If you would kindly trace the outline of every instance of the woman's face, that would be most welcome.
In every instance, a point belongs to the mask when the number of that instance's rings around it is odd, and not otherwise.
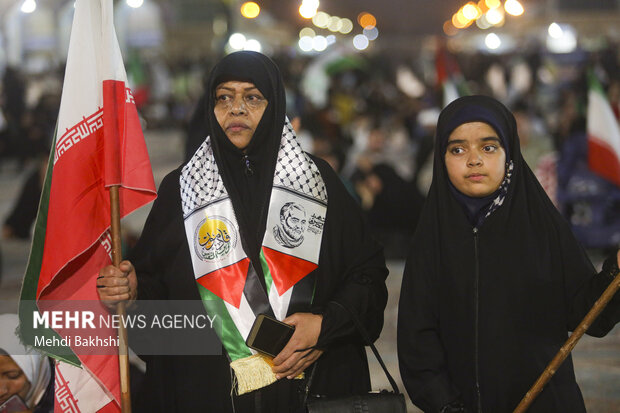
[[[228,138],[238,149],[243,150],[248,146],[268,104],[267,100],[253,83],[237,81],[228,81],[218,85],[215,90],[215,102],[214,113],[219,124]]]
[[[501,141],[494,129],[485,122],[469,122],[459,126],[450,134],[445,155],[445,163],[449,178],[453,185],[462,193],[468,196],[478,198],[488,196],[498,189],[504,177],[505,171],[506,153],[501,145]]]
[[[11,357],[6,355],[0,355],[0,404],[4,403],[4,402],[17,393],[24,401],[31,385],[26,376],[19,366],[15,363]]]

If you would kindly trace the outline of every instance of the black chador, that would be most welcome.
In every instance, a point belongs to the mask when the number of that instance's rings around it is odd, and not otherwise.
[[[438,412],[443,406],[459,401],[471,412],[511,412],[540,374],[610,282],[617,256],[609,257],[604,272],[597,274],[587,256],[521,156],[515,118],[499,101],[483,96],[459,98],[443,110],[438,123],[432,185],[417,228],[405,270],[400,299],[398,330],[398,352],[402,378],[413,402],[426,412]],[[458,191],[448,178],[445,160],[448,139],[456,127],[468,122],[484,122],[494,129],[501,140],[507,159],[504,181],[497,191],[484,198],[471,198]],[[530,412],[585,412],[584,402],[573,372],[573,364],[569,356],[530,408]],[[620,297],[616,296],[587,333],[594,336],[604,336],[620,320]]]
[[[350,318],[333,300],[355,310],[375,339],[381,330],[387,294],[384,281],[387,273],[381,247],[372,240],[372,232],[364,223],[359,208],[328,164],[297,150],[293,132],[285,121],[285,98],[282,78],[275,64],[266,56],[252,52],[238,52],[227,56],[213,69],[208,84],[207,112],[209,136],[188,163],[165,177],[132,258],[138,278],[138,299],[201,300],[205,290],[223,300],[230,310],[243,299],[250,311],[271,310],[267,292],[274,284],[267,283],[262,260],[268,244],[266,235],[277,229],[287,232],[287,242],[273,248],[289,253],[319,239],[316,259],[307,259],[317,267],[295,284],[286,315],[301,312],[321,314],[323,318],[317,348],[325,350],[318,360],[311,393],[322,395],[341,395],[367,391],[370,386],[365,350]],[[206,356],[146,356],[147,371],[138,411],[187,412],[200,411],[231,412],[234,406],[236,412],[291,412],[298,408],[305,381],[282,379],[272,384],[239,396],[234,395],[231,382],[234,346],[223,345],[222,355]],[[227,81],[251,82],[263,94],[268,104],[249,144],[243,152],[230,142],[214,116],[216,86]],[[195,273],[196,253],[200,248],[221,245],[222,249],[208,254],[221,254],[222,261],[232,254],[224,243],[235,241],[231,230],[238,227],[236,251],[250,265],[245,267],[243,288],[228,295],[209,285],[203,289]],[[188,239],[193,233],[187,229],[195,208],[208,208],[217,196],[223,196],[235,214],[205,215],[205,234],[211,227],[218,230],[221,237],[199,245]],[[271,212],[275,191],[286,192],[305,191],[302,197],[309,202],[324,207],[314,214],[307,207],[282,206],[276,214]],[[307,171],[306,165],[312,166],[308,180],[301,182],[300,175]],[[195,234],[202,235],[199,221]],[[296,176],[293,183],[285,180],[289,176]],[[207,261],[213,257],[205,253],[203,257]],[[310,298],[296,301],[295,297]],[[286,160],[279,156],[284,151]]]

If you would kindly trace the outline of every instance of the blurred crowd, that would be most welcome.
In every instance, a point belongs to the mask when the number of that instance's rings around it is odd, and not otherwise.
[[[408,57],[334,50],[317,56],[300,55],[293,51],[272,56],[280,68],[287,83],[287,111],[304,149],[330,163],[354,198],[359,201],[378,239],[385,245],[387,258],[403,258],[431,182],[434,130],[439,112],[451,99],[464,94],[484,94],[493,96],[507,105],[515,114],[524,157],[555,204],[571,224],[576,235],[586,248],[605,250],[615,248],[620,244],[620,187],[590,172],[587,161],[587,137],[588,73],[593,74],[603,86],[616,118],[620,118],[620,45],[610,42],[595,52],[580,51],[565,55],[552,54],[538,49],[502,55],[451,51],[441,43],[434,50]],[[3,220],[3,237],[29,238],[36,211],[46,163],[55,128],[63,81],[63,68],[28,76],[15,68],[6,68],[2,79],[0,125],[0,171],[12,165],[30,170],[13,209]],[[182,128],[187,139],[184,152],[187,159],[204,139],[204,79],[215,59],[197,58],[174,62],[142,57],[136,51],[127,58],[126,69],[145,130]]]

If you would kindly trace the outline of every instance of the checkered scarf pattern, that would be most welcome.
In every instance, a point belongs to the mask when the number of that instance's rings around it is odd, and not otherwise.
[[[296,139],[295,133],[287,118],[283,130],[272,186],[286,188],[327,205],[327,192],[324,182],[316,165],[302,149]],[[228,194],[222,180],[215,160],[211,138],[207,137],[201,146],[187,164],[183,167],[180,179],[182,206],[184,219],[191,215],[194,211],[221,199],[227,198]]]
[[[499,193],[490,205],[488,210],[484,217],[484,219],[488,218],[490,215],[502,205],[506,197],[511,179],[514,167],[513,161],[506,163],[506,173],[504,178],[499,188]]]

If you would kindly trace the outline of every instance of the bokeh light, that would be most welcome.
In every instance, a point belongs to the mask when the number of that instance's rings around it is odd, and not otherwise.
[[[310,19],[314,17],[317,13],[317,9],[310,6],[307,6],[304,2],[299,8],[299,12],[302,17],[308,19]]]
[[[246,41],[246,36],[240,33],[235,33],[230,36],[230,37],[228,42],[231,47],[236,50],[240,50],[244,48]]]
[[[340,33],[345,34],[346,34],[350,33],[353,29],[353,23],[350,19],[346,18],[342,18],[341,21],[342,25],[340,29]]]
[[[298,45],[301,50],[307,52],[311,51],[313,48],[313,38],[308,36],[305,36],[299,39]]]
[[[571,53],[577,48],[577,32],[572,26],[565,24],[552,23],[548,28],[548,35],[546,41],[546,45],[549,51],[553,53]]]
[[[353,43],[354,47],[358,50],[364,50],[368,47],[369,43],[369,39],[365,36],[362,34],[357,34],[353,39]]]
[[[497,34],[493,33],[489,33],[485,38],[485,45],[488,49],[493,50],[494,50],[498,49],[501,45],[501,40]]]
[[[315,32],[312,28],[306,27],[304,28],[302,28],[299,33],[299,37],[300,39],[305,36],[309,37],[313,37],[317,35],[316,34]]]
[[[452,23],[456,28],[461,29],[467,27],[471,22],[471,20],[467,19],[463,14],[462,9],[453,15],[452,19]]]
[[[330,31],[334,32],[338,32],[342,27],[342,23],[340,18],[336,16],[331,16],[327,27]]]
[[[246,2],[241,5],[240,11],[243,17],[248,18],[250,19],[255,18],[260,14],[260,8],[258,4],[254,2]]]
[[[479,0],[477,4],[478,9],[480,9],[480,11],[482,14],[486,13],[489,9],[488,5],[487,5],[485,0]]]
[[[258,52],[262,52],[262,46],[258,40],[254,39],[248,39],[245,44],[243,49],[246,50]]]
[[[25,0],[20,9],[21,11],[22,12],[27,14],[35,11],[37,6],[35,0]]]
[[[375,18],[372,14],[365,12],[363,12],[358,15],[358,22],[362,28],[373,27],[375,27],[377,23]]]
[[[489,28],[492,27],[492,24],[488,21],[487,16],[487,14],[483,14],[480,18],[476,20],[476,24],[479,28],[484,30]]]
[[[379,34],[379,33],[378,29],[375,27],[371,28],[366,28],[363,30],[363,34],[371,41],[376,40]]]
[[[463,16],[469,20],[474,20],[480,17],[481,13],[478,7],[474,3],[470,2],[463,7]]]
[[[313,41],[313,49],[320,52],[326,49],[328,45],[327,39],[323,36],[319,35],[312,39]]]
[[[451,21],[445,21],[443,25],[443,30],[445,34],[449,36],[453,36],[457,34],[458,33],[458,29],[455,27],[454,26]]]
[[[523,14],[524,13],[524,9],[520,2],[517,0],[507,0],[504,5],[504,8],[507,13],[513,16],[519,16]]]
[[[501,6],[501,1],[499,0],[485,0],[486,5],[489,9],[493,9],[497,8]]]
[[[549,25],[548,29],[548,33],[550,37],[558,39],[562,37],[563,33],[561,26],[554,22]]]
[[[485,15],[485,17],[489,24],[494,25],[498,25],[503,22],[504,18],[504,13],[502,9],[500,8],[496,8],[488,11]]]
[[[312,17],[312,21],[314,25],[320,28],[325,28],[328,26],[330,17],[329,14],[325,13],[326,12],[319,11]]]

